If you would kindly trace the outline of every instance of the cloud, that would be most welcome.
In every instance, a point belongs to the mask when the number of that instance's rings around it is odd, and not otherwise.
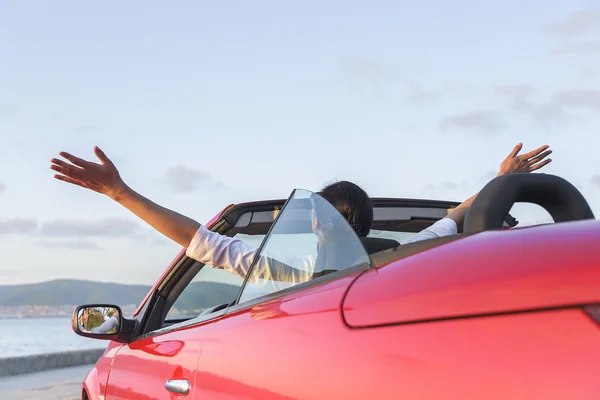
[[[96,244],[89,241],[81,240],[79,241],[41,241],[37,244],[44,247],[56,248],[77,249],[94,250],[98,250],[102,248]]]
[[[6,190],[6,184],[2,182],[0,182],[0,194],[4,193]]]
[[[136,223],[129,220],[118,218],[107,218],[96,221],[74,220],[56,220],[42,224],[39,233],[44,236],[61,237],[122,237],[133,236],[138,234],[139,227]]]
[[[12,218],[0,220],[0,235],[25,235],[40,238],[39,245],[47,247],[79,248],[96,249],[101,247],[85,239],[94,238],[118,238],[127,237],[135,239],[144,237],[148,234],[134,222],[129,220],[118,218],[107,218],[94,221],[61,219],[47,222],[40,224],[38,220],[31,218]]]
[[[556,91],[549,100],[541,102],[535,102],[530,99],[535,92],[533,88],[528,85],[507,85],[495,87],[495,91],[499,94],[509,98],[512,109],[519,112],[529,114],[546,127],[551,123],[556,123],[568,117],[568,113],[569,109],[584,109],[600,111],[600,91],[592,89],[569,89]]]
[[[0,235],[4,235],[17,234],[21,235],[28,234],[34,234],[38,227],[38,221],[34,219],[16,218],[10,218],[8,219],[0,220]]]
[[[440,121],[440,128],[445,131],[456,130],[464,130],[480,132],[494,133],[506,129],[508,125],[498,114],[488,111],[481,110],[477,111],[472,111],[460,114],[448,116],[444,118]]]
[[[591,178],[590,183],[593,187],[600,188],[600,175],[595,175]]]
[[[171,168],[167,170],[164,177],[159,180],[160,182],[169,186],[172,191],[176,193],[191,192],[195,191],[200,188],[205,189],[215,189],[222,188],[224,185],[205,172],[180,165]]]
[[[600,27],[600,10],[596,9],[583,9],[570,13],[565,19],[548,24],[542,27],[542,31],[547,33],[552,34],[566,38],[577,36],[585,35]]]
[[[578,54],[600,54],[600,42],[595,42],[592,41],[588,42],[583,42],[567,43],[552,52],[557,55]]]
[[[573,89],[569,90],[562,90],[555,93],[552,100],[553,104],[558,106],[578,108],[589,108],[597,110],[600,110],[600,91],[589,89]]]
[[[559,121],[565,115],[562,107],[559,105],[552,102],[541,103],[537,104],[529,101],[524,101],[519,103],[515,103],[514,107],[516,110],[530,114],[544,126],[548,126],[549,123]]]
[[[531,113],[532,116],[538,120],[544,125],[552,121],[558,121],[564,116],[564,112],[561,106],[556,104],[551,103],[547,103],[535,104],[531,103],[524,106],[523,110]]]
[[[552,122],[558,122],[564,115],[563,104],[554,100],[538,103],[535,102],[530,99],[535,92],[534,88],[526,84],[518,84],[516,85],[508,85],[498,86],[494,89],[497,93],[509,99],[512,109],[518,112],[529,114],[537,120],[544,126],[548,126]]]

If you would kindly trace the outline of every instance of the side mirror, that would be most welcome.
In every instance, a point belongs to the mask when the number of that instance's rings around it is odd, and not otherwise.
[[[72,327],[74,332],[81,336],[92,338],[108,340],[115,340],[123,331],[124,320],[121,309],[115,305],[93,304],[95,305],[85,305],[77,307],[74,311],[72,317]]]

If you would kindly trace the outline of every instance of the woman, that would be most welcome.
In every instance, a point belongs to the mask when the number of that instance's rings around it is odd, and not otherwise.
[[[257,250],[238,239],[229,237],[210,231],[199,223],[185,216],[160,206],[136,192],[124,183],[117,168],[100,148],[95,147],[94,151],[100,163],[87,161],[65,152],[59,154],[69,162],[55,158],[51,160],[51,169],[57,172],[56,179],[92,190],[105,195],[122,205],[158,231],[187,249],[187,256],[215,268],[220,268],[244,278],[248,274],[256,255]],[[342,181],[327,186],[319,193],[320,197],[336,209],[339,214],[359,237],[367,237],[373,222],[373,209],[369,196],[358,186],[350,182]],[[315,272],[315,259],[306,259],[297,265],[293,263],[294,271],[286,266],[261,256],[249,280],[275,280],[297,284],[310,279]],[[547,145],[525,154],[519,155],[523,145],[519,143],[502,163],[497,176],[521,172],[529,173],[537,170],[548,164],[551,160],[545,158],[552,152]],[[458,206],[444,218],[414,236],[412,241],[416,241],[455,234],[459,231],[469,206],[476,194]],[[313,230],[321,238],[325,239],[326,235],[324,229],[326,221],[315,215]],[[330,249],[330,254],[334,253],[334,249]]]

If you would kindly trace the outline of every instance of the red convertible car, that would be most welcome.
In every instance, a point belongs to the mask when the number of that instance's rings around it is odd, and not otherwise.
[[[600,399],[600,250],[600,227],[585,199],[574,186],[559,177],[543,174],[514,174],[494,179],[481,191],[468,211],[461,234],[407,244],[412,235],[447,215],[456,202],[374,198],[374,227],[369,237],[344,239],[336,253],[339,257],[313,279],[297,285],[245,279],[188,258],[182,251],[149,293],[132,318],[124,318],[117,304],[80,305],[73,314],[73,328],[79,335],[112,341],[83,383],[82,398],[91,400],[220,399],[255,399],[259,400],[316,399]],[[257,257],[317,257],[317,239],[310,227],[314,193],[296,189],[288,199],[231,205],[206,224],[211,230],[249,242],[259,248]],[[509,213],[516,201],[538,204],[551,215],[555,223],[517,228]],[[83,311],[101,307],[110,309],[118,325],[105,335],[79,326]],[[336,221],[340,232],[350,232],[341,216]],[[331,215],[338,212],[327,202]]]

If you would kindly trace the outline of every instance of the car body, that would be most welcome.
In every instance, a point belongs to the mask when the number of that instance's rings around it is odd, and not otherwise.
[[[600,256],[600,225],[566,181],[550,176],[529,178],[519,177],[492,181],[480,194],[466,217],[464,234],[406,244],[410,236],[447,215],[457,202],[374,198],[375,220],[371,238],[395,239],[403,245],[368,251],[364,239],[355,238],[368,260],[272,293],[252,292],[244,301],[244,293],[251,283],[188,258],[183,250],[160,278],[131,319],[123,319],[121,333],[105,337],[112,341],[83,384],[83,399],[251,399],[272,400],[295,399],[597,399],[600,394]],[[300,253],[312,246],[303,206],[306,192],[295,191],[289,199],[230,205],[207,224],[211,230],[254,243],[262,255],[269,246]],[[559,223],[513,229],[506,213],[520,198],[544,206]],[[545,195],[558,192],[568,194],[547,201]],[[213,297],[204,296],[214,286]],[[222,287],[224,281],[236,288]]]

